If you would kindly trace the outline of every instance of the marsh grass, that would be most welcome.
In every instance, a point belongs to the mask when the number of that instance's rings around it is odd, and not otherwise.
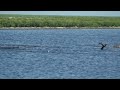
[[[87,16],[47,16],[43,15],[45,16],[41,15],[7,15],[3,14],[3,16],[1,13],[0,18],[0,27],[120,27],[120,17],[103,17]]]

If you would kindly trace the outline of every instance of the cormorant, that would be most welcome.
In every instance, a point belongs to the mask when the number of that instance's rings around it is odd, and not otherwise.
[[[103,50],[104,46],[105,48],[107,44],[98,43],[102,45],[101,50]]]

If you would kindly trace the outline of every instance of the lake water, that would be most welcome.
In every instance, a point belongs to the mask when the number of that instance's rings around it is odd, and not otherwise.
[[[80,29],[82,30],[76,29],[46,29],[42,30],[0,30],[0,79],[120,79],[120,48],[115,48],[112,46],[119,44],[120,44],[120,30],[118,29],[108,29],[110,30],[104,29],[90,29],[92,30],[86,29]],[[102,50],[100,49],[101,47],[100,42],[109,44]]]

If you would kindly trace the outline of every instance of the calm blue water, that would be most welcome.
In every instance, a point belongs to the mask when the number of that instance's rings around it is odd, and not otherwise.
[[[114,48],[113,45],[120,44],[120,30],[114,29],[115,30],[109,29],[111,30],[103,29],[105,30],[100,29],[98,30],[94,29],[89,30],[89,29],[84,30],[84,29],[80,30],[76,29],[69,29],[63,30],[57,29],[59,30],[51,29],[46,29],[44,30],[0,30],[0,78],[3,79],[35,79],[105,79],[110,79],[108,78],[115,79],[120,79],[120,48]],[[102,46],[98,44],[101,42],[109,44],[102,50],[100,48]]]

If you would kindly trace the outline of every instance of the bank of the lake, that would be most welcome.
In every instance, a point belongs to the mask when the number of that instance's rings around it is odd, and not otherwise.
[[[88,16],[49,16],[33,15],[0,15],[0,28],[5,27],[5,28],[9,28],[10,26],[11,30],[13,27],[14,29],[18,28],[22,29],[27,28],[31,29],[32,27],[32,29],[45,28],[76,28],[74,29],[79,28],[119,28],[120,26],[120,17],[104,17],[100,16],[102,17]]]
[[[83,29],[120,29],[120,27],[1,27],[0,30],[32,30],[30,29],[34,30],[47,29],[80,29],[78,30]]]

